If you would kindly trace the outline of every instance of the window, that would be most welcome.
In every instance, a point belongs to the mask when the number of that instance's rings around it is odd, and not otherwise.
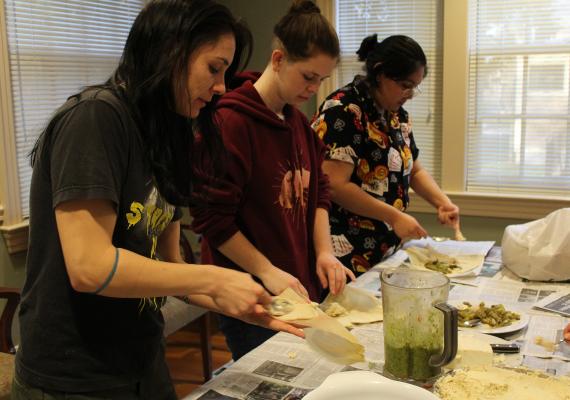
[[[402,33],[417,39],[428,57],[429,74],[425,81],[424,93],[405,105],[414,120],[414,131],[423,163],[454,203],[460,207],[462,215],[528,219],[540,218],[557,208],[570,207],[570,133],[568,125],[570,112],[569,78],[570,12],[565,0],[452,0],[396,1],[318,0],[319,6],[334,20],[341,42],[342,59],[338,69],[338,81],[323,84],[327,93],[347,82],[353,74],[360,72],[361,64],[356,62],[355,52],[364,36],[377,32],[380,38],[391,34]],[[433,207],[412,192],[410,212],[434,212]]]
[[[335,25],[340,39],[341,59],[337,69],[336,84],[341,86],[350,82],[356,74],[363,74],[363,63],[359,62],[355,53],[365,37],[377,33],[379,41],[391,35],[400,34],[410,36],[420,44],[426,54],[428,65],[428,75],[421,85],[422,94],[405,104],[405,108],[410,113],[414,126],[414,135],[420,151],[420,158],[424,167],[439,181],[441,173],[441,162],[442,82],[442,13],[443,9],[442,0],[335,0]]]
[[[3,90],[1,94],[5,162],[4,169],[9,176],[0,193],[15,200],[10,202],[3,198],[5,222],[9,224],[19,222],[29,215],[28,201],[31,172],[27,155],[32,148],[39,134],[53,112],[71,95],[77,92],[84,86],[105,81],[116,67],[131,25],[143,5],[144,0],[41,0],[5,0],[0,2],[3,8],[4,23],[0,23],[0,38],[5,38],[8,45],[3,51],[0,71],[6,71],[0,79],[4,87],[9,86],[11,90]]]
[[[520,194],[553,195],[570,196],[570,9],[566,0],[471,0],[469,11],[469,49],[467,157],[466,191]]]

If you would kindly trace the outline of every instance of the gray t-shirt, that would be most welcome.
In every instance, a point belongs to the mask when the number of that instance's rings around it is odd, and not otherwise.
[[[21,342],[16,361],[17,376],[29,385],[66,392],[82,392],[102,390],[131,384],[141,378],[156,361],[162,338],[163,320],[159,310],[165,298],[126,299],[106,297],[78,292],[72,288],[67,274],[57,230],[54,211],[56,206],[67,201],[89,199],[108,199],[116,206],[117,220],[113,235],[113,245],[155,259],[157,238],[168,224],[179,217],[179,211],[163,199],[154,183],[137,127],[125,104],[108,89],[90,89],[76,97],[72,97],[63,107],[66,111],[54,127],[47,150],[37,156],[32,178],[30,204],[30,232],[26,282],[22,294],[20,314]]]

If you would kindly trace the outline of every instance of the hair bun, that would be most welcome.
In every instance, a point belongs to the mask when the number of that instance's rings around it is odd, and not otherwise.
[[[308,14],[315,13],[320,14],[320,9],[313,1],[309,0],[294,0],[289,10],[289,14],[297,13],[302,14]]]
[[[358,56],[359,61],[365,61],[368,57],[368,56],[372,50],[373,51],[378,44],[377,38],[377,34],[373,34],[373,35],[366,37],[362,42],[359,49],[355,52]]]

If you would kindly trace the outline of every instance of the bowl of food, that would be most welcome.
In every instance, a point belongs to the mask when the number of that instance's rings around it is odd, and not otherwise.
[[[438,400],[436,396],[423,388],[406,383],[389,379],[381,375],[368,371],[347,371],[333,374],[327,377],[323,383],[317,388],[305,396],[303,400],[344,400],[348,399],[369,400],[387,399],[394,400]]]

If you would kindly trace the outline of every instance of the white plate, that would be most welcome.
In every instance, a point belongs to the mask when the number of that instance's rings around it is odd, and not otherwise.
[[[526,313],[511,307],[507,304],[503,304],[508,311],[516,312],[520,315],[520,319],[507,326],[493,328],[488,325],[483,323],[471,328],[459,326],[460,330],[468,332],[476,332],[493,335],[500,334],[505,334],[515,332],[524,328],[529,324],[530,316]],[[462,306],[463,301],[449,301],[450,304],[459,308]],[[491,307],[494,303],[485,302],[485,307]],[[473,305],[478,305],[479,301],[473,301],[467,300]]]
[[[391,380],[378,374],[368,371],[347,371],[333,374],[327,377],[323,383],[317,388],[305,396],[303,400],[344,400],[348,399],[369,400],[376,400],[380,399],[393,400],[437,400],[438,397],[424,389],[407,383]]]

